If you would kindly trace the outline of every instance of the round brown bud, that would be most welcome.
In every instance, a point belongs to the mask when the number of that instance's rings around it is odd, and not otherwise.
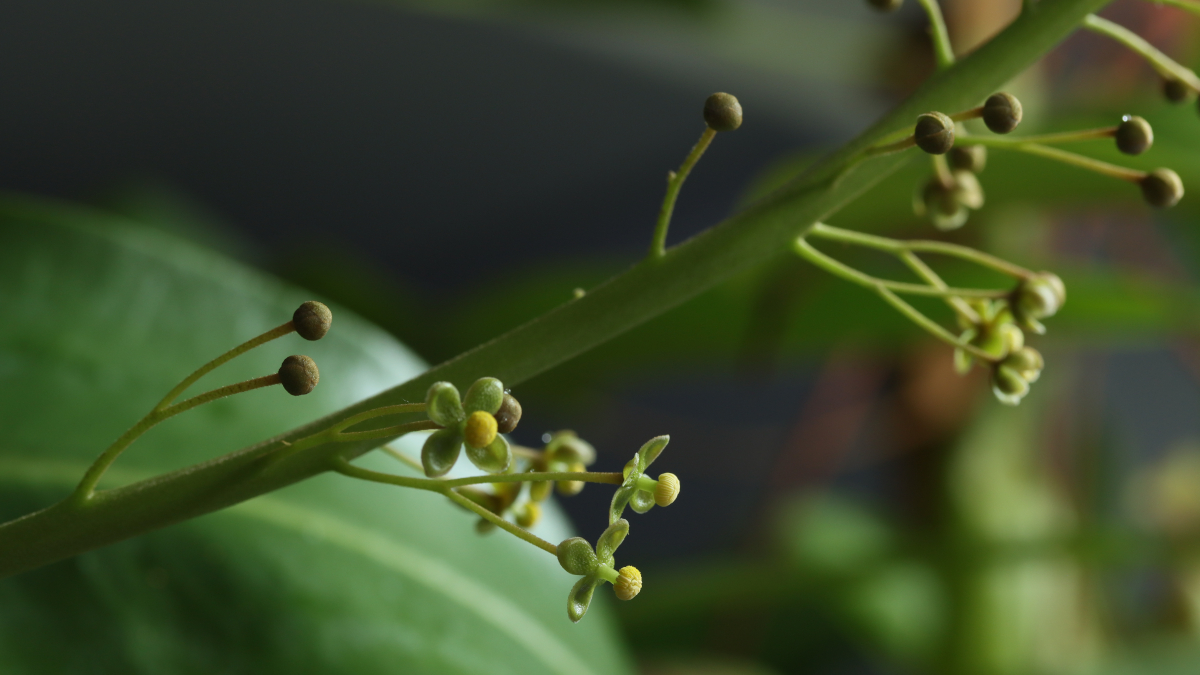
[[[278,371],[278,376],[283,387],[290,395],[299,396],[310,393],[317,386],[319,379],[319,372],[316,364],[310,357],[302,355],[292,355],[285,358]]]
[[[1163,93],[1165,98],[1172,103],[1180,103],[1185,101],[1191,95],[1191,89],[1184,81],[1174,78],[1168,78],[1163,80]]]
[[[296,332],[305,339],[312,341],[320,340],[329,330],[332,320],[332,314],[328,307],[319,301],[306,301],[294,312],[292,321]]]
[[[938,112],[929,112],[919,116],[914,129],[914,138],[916,145],[929,154],[938,155],[944,154],[953,148],[955,136],[955,123],[945,114]]]
[[[882,12],[890,12],[898,9],[903,5],[903,0],[867,0],[869,5],[870,5],[875,9]]]
[[[954,146],[948,154],[948,159],[952,168],[959,170],[972,172],[976,174],[982,172],[986,165],[987,157],[987,148],[982,145]]]
[[[991,95],[984,104],[982,117],[987,127],[993,132],[999,134],[1007,134],[1014,130],[1022,120],[1023,113],[1022,106],[1018,99],[1010,94],[1004,92]]]
[[[720,132],[736,130],[742,124],[743,116],[742,108],[737,98],[727,93],[719,92],[711,95],[706,99],[703,112],[703,116],[707,126],[715,131]]]
[[[1141,117],[1125,115],[1122,119],[1122,123],[1116,128],[1115,137],[1116,145],[1121,152],[1130,155],[1138,155],[1146,151],[1152,146],[1154,139],[1153,131],[1151,125]]]
[[[617,580],[614,584],[614,591],[619,600],[631,600],[639,594],[642,587],[642,577],[639,570],[632,566],[627,566],[619,569],[619,576]]]
[[[498,425],[498,432],[504,434],[510,433],[516,429],[520,420],[522,413],[522,408],[518,400],[510,394],[505,393],[503,397],[501,405],[495,416],[496,421]]]
[[[1152,206],[1158,208],[1166,208],[1174,206],[1182,197],[1184,193],[1184,188],[1180,178],[1174,171],[1164,168],[1159,168],[1149,173],[1139,182],[1145,201]]]

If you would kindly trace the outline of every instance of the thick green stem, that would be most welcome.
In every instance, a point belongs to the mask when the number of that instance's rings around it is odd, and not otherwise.
[[[699,139],[677,171],[670,172],[668,178],[668,186],[656,225],[649,254],[653,258],[661,258],[665,253],[666,239],[675,203],[684,182],[717,133],[713,128],[706,128]]]
[[[938,67],[943,70],[948,68],[955,63],[955,57],[944,18],[937,0],[918,0],[928,16],[930,24],[930,31]]]
[[[1082,25],[1091,31],[1113,38],[1144,58],[1163,78],[1181,80],[1194,91],[1200,91],[1200,78],[1191,70],[1183,66],[1152,45],[1139,35],[1120,25],[1095,15],[1087,15]]]
[[[390,390],[275,438],[201,464],[117,489],[98,491],[84,510],[64,502],[0,525],[0,578],[236,504],[330,470],[329,458],[337,455],[352,459],[381,445],[381,439],[351,443],[320,442],[275,463],[271,462],[290,444],[368,410],[423,398],[432,382],[449,381],[464,389],[481,376],[496,376],[508,386],[515,386],[656,316],[752,266],[775,258],[808,226],[827,217],[917,157],[908,153],[888,155],[864,164],[834,182],[853,159],[927,110],[961,109],[974,104],[1023,71],[1075,29],[1087,14],[1103,8],[1110,0],[1042,0],[1036,12],[1026,12],[992,40],[962,59],[955,67],[935,74],[902,104],[840,150],[815,164],[799,178],[724,222],[667,251],[660,259],[643,262],[586,294]]]

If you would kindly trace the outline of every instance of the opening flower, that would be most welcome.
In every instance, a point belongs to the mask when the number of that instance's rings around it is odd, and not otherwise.
[[[583,577],[572,587],[568,597],[568,616],[572,622],[578,622],[587,612],[596,587],[606,581],[613,584],[615,593],[620,600],[630,600],[641,591],[642,579],[640,572],[630,565],[617,570],[613,555],[629,532],[629,522],[621,518],[610,525],[599,537],[594,551],[588,540],[578,537],[566,539],[557,546],[557,555],[561,566],[568,572]]]
[[[506,472],[512,462],[512,452],[506,440],[498,432],[498,425],[495,415],[504,403],[505,394],[502,383],[496,378],[485,377],[478,380],[469,388],[463,400],[455,386],[447,382],[438,382],[431,386],[426,396],[427,413],[430,419],[444,427],[430,435],[422,449],[421,458],[426,477],[444,476],[456,463],[462,447],[466,445],[468,458],[480,470],[490,473]]]
[[[624,469],[624,480],[615,493],[610,507],[610,523],[616,523],[621,517],[626,506],[630,506],[636,513],[645,513],[655,505],[666,506],[672,503],[678,495],[680,487],[679,479],[673,474],[667,473],[661,474],[657,481],[644,474],[646,470],[665,448],[669,441],[669,436],[664,435],[653,438],[643,445]]]

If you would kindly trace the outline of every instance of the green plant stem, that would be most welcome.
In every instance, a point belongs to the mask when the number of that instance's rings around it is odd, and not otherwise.
[[[244,353],[273,340],[291,333],[295,330],[293,322],[289,321],[243,343],[219,356],[195,371],[187,377],[168,393],[155,407],[155,411],[163,410],[188,388],[206,374],[223,364]]]
[[[910,134],[909,136],[893,143],[886,143],[869,149],[863,154],[863,159],[882,155],[891,154],[902,151],[915,146],[915,136]]]
[[[958,122],[962,122],[970,120],[977,119],[982,117],[984,108],[981,105],[949,116],[952,121]]]
[[[938,67],[941,71],[950,67],[955,64],[955,57],[944,18],[937,0],[917,0],[924,9],[929,18],[931,37],[933,44]]]
[[[682,186],[693,167],[698,161],[712,141],[717,132],[710,127],[706,127],[699,140],[691,150],[678,170],[669,173],[667,189],[656,225],[649,254],[652,259],[660,258],[665,254],[667,233],[672,216],[675,203]]]
[[[72,495],[71,500],[78,504],[84,504],[93,497],[97,485],[105,473],[125,449],[129,447],[135,440],[162,421],[203,404],[224,397],[280,383],[279,375],[276,373],[218,388],[164,408],[157,407],[140,420],[109,446],[103,452],[85,473]]]
[[[942,290],[949,290],[948,286],[935,271],[926,265],[915,253],[906,250],[900,253],[898,257],[921,278],[931,285]],[[961,296],[951,296],[944,299],[968,324],[977,324],[982,320],[979,315]]]
[[[537,536],[499,516],[452,490],[446,490],[445,494],[452,500],[477,514],[481,517],[523,540],[557,557],[557,546]]]
[[[961,296],[966,289],[939,289],[923,286],[880,280],[865,274],[821,253],[811,246],[802,235],[795,240],[794,249],[798,254],[817,266],[835,275],[864,287],[877,293],[909,319],[932,334],[956,347],[964,349],[984,360],[994,361],[995,357],[967,343],[961,341],[925,315],[897,297],[892,290],[898,286],[913,286],[930,291],[922,294],[949,297],[953,295]],[[996,295],[985,297],[1002,297],[1008,293],[1001,291]]]
[[[1032,276],[1033,272],[995,256],[961,245],[929,240],[898,240],[839,228],[822,223],[815,223],[805,234],[835,241],[872,248],[898,255],[908,251],[936,253],[955,257],[1022,279]]]
[[[1182,9],[1191,13],[1200,15],[1200,3],[1195,0],[1149,0],[1155,4],[1171,6]]]
[[[1194,91],[1200,91],[1200,78],[1190,69],[1183,66],[1152,45],[1138,34],[1120,25],[1090,13],[1083,21],[1083,26],[1092,31],[1109,37],[1121,43],[1147,60],[1152,67],[1164,78],[1182,81]],[[1177,4],[1176,6],[1192,9],[1190,5]]]
[[[321,443],[274,462],[291,444],[362,412],[390,404],[423,399],[431,383],[448,380],[463,390],[481,376],[495,376],[511,387],[595,347],[787,249],[806,227],[831,215],[888,176],[918,159],[915,154],[901,153],[878,158],[841,177],[846,166],[886,136],[928,110],[959,109],[973,105],[1022,72],[1074,30],[1088,13],[1100,10],[1110,0],[1043,0],[1036,12],[1024,13],[994,38],[959,61],[953,68],[936,73],[895,109],[836,152],[816,163],[798,178],[716,226],[667,251],[659,260],[645,261],[574,300],[387,391],[276,437],[195,466],[115,489],[98,491],[84,509],[67,500],[0,525],[0,578],[8,576],[236,504],[330,470],[330,456],[354,458],[379,446],[382,439],[355,443]]]
[[[478,484],[491,484],[517,482],[576,481],[605,484],[620,485],[623,481],[623,475],[619,472],[525,472],[513,474],[485,475],[438,481],[447,486],[455,487]]]
[[[1009,291],[998,289],[986,289],[936,288],[923,284],[916,284],[880,279],[862,272],[820,252],[809,244],[802,234],[796,241],[794,248],[797,253],[813,264],[834,275],[870,289],[882,287],[906,294],[945,298],[955,296],[961,297],[1000,298],[1008,295]]]
[[[985,144],[997,147],[1006,147],[1027,144],[1036,144],[1049,145],[1115,137],[1117,126],[1105,127],[1078,131],[1062,132],[1014,138],[1010,137],[993,137],[971,136],[958,139],[957,144],[963,145],[978,144]]]
[[[380,449],[390,456],[411,468],[422,473],[424,472],[424,467],[420,462],[410,457],[405,453],[389,445],[383,445]]]
[[[974,136],[962,140],[962,144],[974,144],[1027,153],[1081,168],[1107,176],[1135,183],[1139,182],[1147,176],[1146,172],[1116,165],[1053,147],[1027,142],[1022,139],[1006,139],[991,137]]]

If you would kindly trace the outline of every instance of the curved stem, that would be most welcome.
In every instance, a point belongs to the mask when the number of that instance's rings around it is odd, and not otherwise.
[[[442,481],[434,479],[408,477],[369,470],[354,465],[342,457],[335,457],[330,460],[332,469],[346,476],[367,481],[436,492],[444,492],[444,486]]]
[[[294,324],[289,321],[243,343],[214,359],[195,371],[174,388],[154,407],[155,411],[164,409],[188,388],[206,374],[232,359],[250,350],[294,331]]]
[[[519,482],[573,481],[619,485],[623,482],[623,474],[618,472],[523,472],[522,473],[474,476],[440,481],[446,487],[455,487],[478,484],[489,484]]]
[[[917,240],[903,241],[839,228],[822,223],[816,223],[805,233],[835,241],[868,247],[898,255],[906,251],[938,253],[962,259],[1022,279],[1032,276],[1034,272],[992,255],[961,245],[930,240]]]
[[[932,286],[944,290],[948,290],[948,286],[935,271],[927,265],[914,253],[910,251],[904,251],[898,255],[902,261],[919,276]],[[969,324],[978,324],[981,320],[979,314],[964,300],[958,296],[952,296],[945,299],[948,304]]]
[[[656,225],[649,253],[651,258],[657,258],[665,255],[665,246],[667,234],[675,203],[681,188],[691,170],[703,154],[713,139],[716,133],[712,128],[706,127],[699,140],[692,149],[681,165],[678,171],[668,172],[668,186]]]
[[[957,139],[956,144],[961,145],[969,145],[974,144],[998,147],[1008,147],[1034,143],[1046,145],[1109,138],[1115,137],[1117,126],[1111,126],[1085,130],[1044,134],[1024,137],[994,137],[968,136]]]
[[[389,445],[383,445],[379,449],[414,470],[424,473],[424,466],[418,461],[410,457],[405,453]]]
[[[805,240],[804,236],[799,236],[794,245],[794,251],[815,265],[837,276],[870,289],[882,287],[906,294],[936,297],[951,297],[1002,298],[1008,295],[1010,291],[998,289],[937,288],[922,284],[916,284],[880,279],[864,273],[820,252]]]
[[[1124,167],[1056,148],[1035,143],[983,136],[973,136],[962,140],[963,144],[974,144],[1011,150],[1039,156],[1122,180],[1137,183],[1146,177],[1146,172]]]
[[[939,70],[943,70],[955,64],[955,57],[944,18],[937,0],[917,0],[928,16],[932,41]]]
[[[557,557],[557,546],[540,538],[499,516],[452,490],[447,489],[443,492],[452,500],[477,514],[492,523],[523,540]]]
[[[936,337],[953,346],[962,349],[987,362],[997,362],[997,357],[986,352],[973,345],[964,342],[900,298],[884,286],[877,286],[876,290],[884,299],[902,314]]]
[[[71,501],[78,505],[84,504],[94,495],[96,487],[106,471],[135,440],[162,421],[198,406],[220,398],[255,389],[278,384],[280,380],[277,373],[229,385],[198,395],[177,404],[162,408],[155,408],[109,446],[89,468],[72,494]]]
[[[1093,32],[1107,36],[1121,43],[1147,60],[1152,67],[1164,78],[1179,80],[1185,83],[1194,91],[1200,91],[1200,78],[1190,69],[1183,66],[1152,45],[1138,34],[1120,25],[1090,13],[1083,21],[1083,26]],[[1181,4],[1176,6],[1189,7]]]
[[[378,407],[353,416],[333,426],[333,430],[340,433],[346,429],[372,419],[389,415],[416,413],[426,412],[426,403],[410,403]]]

